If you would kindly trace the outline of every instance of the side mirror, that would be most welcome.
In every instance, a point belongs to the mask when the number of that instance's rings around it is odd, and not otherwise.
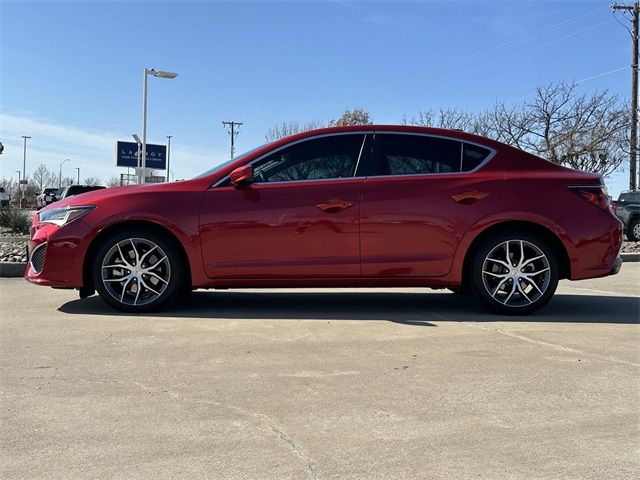
[[[252,166],[247,165],[245,166],[239,167],[231,172],[230,177],[231,183],[235,186],[239,188],[246,187],[254,182],[253,170]]]

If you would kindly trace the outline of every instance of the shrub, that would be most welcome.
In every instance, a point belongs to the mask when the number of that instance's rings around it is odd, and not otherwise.
[[[8,228],[14,233],[23,234],[28,234],[29,232],[32,221],[28,213],[17,209],[8,209],[0,211],[0,226]]]

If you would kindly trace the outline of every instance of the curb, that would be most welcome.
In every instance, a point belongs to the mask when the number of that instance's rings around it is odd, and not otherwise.
[[[622,259],[623,262],[639,262],[640,260],[640,253],[621,253],[620,255]]]
[[[26,263],[18,262],[0,262],[0,277],[20,277],[24,276],[25,269],[27,265]]]

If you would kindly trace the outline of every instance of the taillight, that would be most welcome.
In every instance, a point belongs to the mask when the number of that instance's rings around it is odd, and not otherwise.
[[[585,200],[603,210],[610,208],[609,199],[605,188],[599,186],[597,187],[570,187],[573,192],[574,193]]]

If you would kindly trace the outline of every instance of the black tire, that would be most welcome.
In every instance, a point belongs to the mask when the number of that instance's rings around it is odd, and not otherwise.
[[[640,218],[633,218],[629,223],[626,233],[627,239],[634,242],[640,241]]]
[[[527,232],[503,231],[484,241],[477,250],[473,259],[471,274],[474,293],[496,312],[505,315],[524,315],[529,314],[543,307],[552,297],[556,290],[559,278],[559,266],[554,251],[542,238]],[[509,246],[509,267],[493,261],[494,257],[506,264],[506,250],[505,245]]]
[[[98,247],[92,266],[92,277],[95,288],[102,299],[116,309],[130,313],[139,313],[157,310],[174,302],[184,290],[185,281],[188,277],[176,244],[172,239],[151,229],[143,227],[136,227],[117,232],[105,239]],[[136,265],[136,258],[141,261]]]

